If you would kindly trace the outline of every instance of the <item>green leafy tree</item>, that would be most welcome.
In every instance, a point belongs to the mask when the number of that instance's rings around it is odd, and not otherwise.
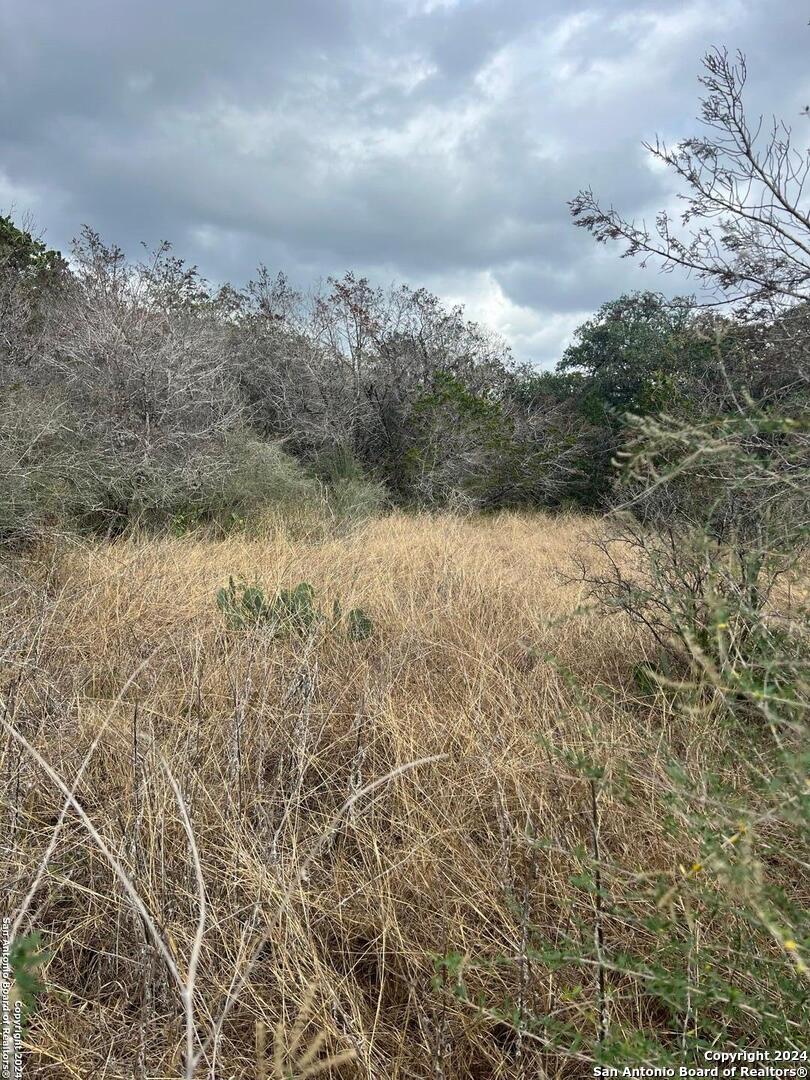
[[[602,306],[594,318],[580,326],[575,335],[575,341],[566,351],[558,366],[558,373],[580,373],[583,379],[572,390],[580,410],[588,419],[614,428],[623,426],[628,413],[643,415],[671,408],[686,399],[691,376],[708,362],[712,342],[698,333],[693,300],[685,298],[668,301],[659,293],[643,292],[623,296]]]
[[[35,238],[30,231],[16,226],[10,216],[0,216],[0,272],[39,287],[51,283],[67,270],[67,264],[59,252],[48,248],[41,240]]]

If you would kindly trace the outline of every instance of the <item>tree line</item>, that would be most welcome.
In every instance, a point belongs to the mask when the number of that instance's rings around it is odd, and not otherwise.
[[[783,411],[806,401],[810,228],[802,194],[808,156],[792,148],[788,129],[776,124],[763,149],[747,126],[742,108],[745,62],[714,51],[705,60],[703,117],[709,133],[670,149],[657,142],[650,150],[685,181],[684,232],[663,213],[652,230],[627,222],[585,190],[571,202],[573,217],[600,241],[625,241],[627,254],[686,267],[721,296],[717,306],[645,291],[607,302],[579,330],[552,372],[515,362],[503,340],[421,287],[376,288],[352,272],[304,295],[262,266],[247,287],[211,286],[167,244],[135,261],[86,226],[66,259],[36,238],[31,227],[0,217],[0,535],[25,538],[52,523],[113,534],[135,525],[242,520],[274,502],[300,498],[315,485],[350,504],[481,508],[576,506],[599,511],[615,503],[619,461],[640,419],[662,414],[692,423],[750,407]]]

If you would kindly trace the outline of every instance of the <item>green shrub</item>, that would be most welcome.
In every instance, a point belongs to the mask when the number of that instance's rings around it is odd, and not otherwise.
[[[619,610],[645,627],[658,642],[657,660],[634,666],[635,695],[610,702],[640,731],[637,712],[655,698],[666,722],[607,774],[585,758],[561,760],[560,770],[581,800],[584,829],[579,844],[560,842],[559,836],[525,837],[529,853],[554,850],[558,865],[570,865],[571,902],[564,924],[548,937],[548,927],[523,914],[522,957],[471,957],[459,968],[452,952],[443,962],[457,995],[519,1032],[541,1040],[548,1049],[601,1065],[667,1068],[705,1064],[705,1051],[800,1048],[799,1033],[810,1028],[810,920],[804,855],[810,839],[810,792],[807,715],[810,692],[810,612],[800,584],[795,596],[789,585],[791,571],[800,579],[810,520],[810,442],[806,408],[793,417],[766,416],[753,409],[697,426],[667,418],[640,421],[630,467],[636,517],[623,516],[614,535],[595,541],[607,557],[588,579],[605,612]],[[581,1010],[544,1012],[522,999],[474,1001],[471,988],[494,962],[519,983],[521,969],[537,965],[583,999]],[[657,800],[662,833],[677,837],[683,857],[676,866],[657,863],[654,841],[641,863],[624,857],[620,821],[630,821],[640,798]],[[604,752],[585,687],[576,686],[583,735],[596,762]],[[683,749],[704,733],[720,746],[703,759]],[[638,1002],[631,1020],[619,1003]],[[659,763],[651,787],[647,761]],[[542,743],[555,756],[553,739]]]
[[[315,475],[329,485],[336,484],[341,481],[360,481],[365,479],[365,471],[350,448],[344,445],[332,445],[324,448],[315,454],[312,461],[312,470]]]
[[[181,457],[128,444],[108,445],[105,434],[87,428],[71,403],[59,395],[18,387],[6,391],[0,404],[0,541],[29,540],[47,527],[116,535],[134,527],[168,528],[178,537],[199,526],[213,526],[225,532],[258,522],[270,511],[291,518],[306,511],[310,517],[329,517],[320,483],[276,444],[263,443],[242,434],[195,448]],[[376,505],[377,492],[365,491],[361,481],[352,481],[338,499],[342,513],[359,515],[362,500],[370,513]]]
[[[29,541],[44,529],[55,527],[73,528],[105,504],[102,491],[104,472],[117,474],[120,467],[83,434],[80,421],[68,403],[57,393],[38,392],[16,385],[0,397],[0,542]]]
[[[301,464],[285,452],[279,444],[262,442],[246,436],[229,439],[214,483],[203,493],[202,508],[205,515],[221,521],[234,515],[243,520],[257,519],[269,508],[292,511],[303,506],[318,507],[321,502],[319,485],[306,471]]]
[[[641,1066],[664,1069],[705,1064],[705,1053],[719,1046],[727,1050],[802,1049],[800,1032],[810,1029],[810,913],[803,870],[810,828],[805,730],[775,746],[769,733],[752,731],[744,715],[725,715],[728,730],[726,759],[710,768],[684,766],[662,732],[651,733],[646,756],[666,763],[653,797],[661,802],[661,831],[677,837],[683,861],[670,867],[657,860],[653,836],[647,858],[625,857],[620,823],[630,821],[638,801],[651,798],[638,754],[611,766],[611,776],[585,759],[559,754],[550,738],[542,746],[559,759],[559,774],[581,802],[583,829],[579,840],[563,841],[558,834],[526,834],[523,843],[527,872],[547,858],[567,874],[569,890],[564,919],[551,928],[545,917],[533,918],[518,868],[512,899],[522,924],[520,954],[461,955],[462,942],[452,942],[437,964],[445,986],[489,1022],[498,1021],[522,1036],[541,1041],[549,1053],[605,1066]],[[548,972],[550,1009],[520,993],[526,970]],[[695,726],[702,688],[698,683],[689,703],[679,694],[686,728]],[[494,970],[507,991],[500,999],[481,993]],[[587,702],[583,703],[583,732],[587,732]],[[601,752],[595,731],[592,753]]]
[[[384,511],[389,501],[387,493],[383,484],[363,478],[347,478],[336,480],[327,490],[327,503],[332,513],[339,523],[352,523],[373,517]]]
[[[316,454],[312,462],[312,472],[324,485],[323,491],[327,510],[330,516],[339,523],[350,523],[375,516],[386,508],[390,500],[386,485],[370,478],[349,447],[343,446],[331,446]]]

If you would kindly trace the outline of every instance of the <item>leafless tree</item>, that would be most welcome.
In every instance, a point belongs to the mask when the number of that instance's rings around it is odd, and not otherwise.
[[[810,150],[797,147],[789,125],[775,119],[767,127],[762,116],[753,124],[745,117],[744,92],[747,75],[746,60],[740,52],[732,59],[725,49],[714,49],[704,57],[701,81],[707,92],[702,102],[701,118],[706,132],[671,147],[659,139],[646,146],[655,159],[677,174],[684,184],[684,210],[679,219],[661,210],[653,228],[626,219],[612,206],[604,208],[590,189],[582,190],[569,204],[577,224],[591,231],[599,242],[624,241],[626,257],[639,256],[643,266],[651,259],[660,260],[665,271],[680,267],[697,276],[722,301],[759,315],[789,303],[810,301],[810,203],[806,186],[810,169]]]
[[[145,455],[186,453],[190,447],[218,439],[233,425],[237,402],[226,374],[224,339],[197,271],[172,255],[168,245],[161,246],[146,263],[128,264],[119,248],[105,246],[96,233],[86,229],[74,249],[75,270],[71,292],[62,307],[57,337],[47,361],[93,417],[104,420],[109,436],[120,447]]]

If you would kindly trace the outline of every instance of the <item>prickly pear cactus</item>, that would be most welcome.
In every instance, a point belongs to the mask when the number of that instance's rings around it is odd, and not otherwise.
[[[292,633],[303,635],[311,632],[316,625],[328,621],[315,602],[315,591],[310,583],[302,582],[291,589],[282,589],[269,601],[261,586],[236,583],[231,575],[227,586],[219,589],[216,596],[217,606],[224,616],[229,630],[242,630],[265,626],[271,633],[281,635]],[[373,633],[373,622],[361,608],[354,608],[344,615],[339,599],[333,601],[331,628],[334,632],[340,628],[351,641],[367,640]]]
[[[373,622],[365,612],[360,608],[353,608],[348,613],[346,617],[346,633],[350,640],[358,641],[368,639],[373,634]]]
[[[314,589],[308,582],[302,582],[294,588],[281,590],[270,605],[271,617],[279,627],[283,627],[303,633],[311,628],[322,616],[315,606],[314,601]]]
[[[270,612],[264,592],[259,586],[236,583],[231,575],[228,585],[218,590],[216,600],[218,608],[223,612],[229,629],[241,630],[267,622]]]

